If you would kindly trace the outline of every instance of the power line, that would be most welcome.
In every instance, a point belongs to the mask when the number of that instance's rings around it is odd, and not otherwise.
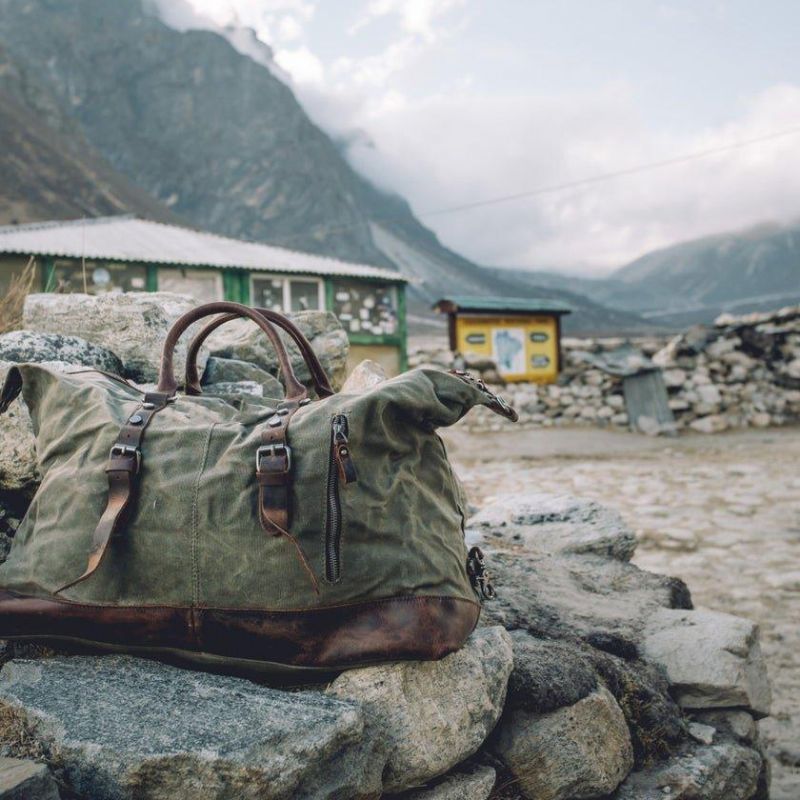
[[[421,212],[416,216],[425,217],[445,214],[557,192],[617,178],[701,159],[709,156],[800,133],[800,125],[758,137],[662,160],[638,165],[573,181],[545,186],[534,189],[464,204]]]
[[[661,160],[641,164],[597,175],[556,184],[547,185],[524,191],[416,213],[415,217],[422,218],[448,214],[573,189],[606,181],[702,159],[714,155],[739,149],[793,135],[800,134],[800,125],[792,127],[760,136]],[[354,229],[356,225],[349,223],[336,226],[319,227],[303,233],[281,238],[281,243],[303,238],[307,238],[309,234],[314,236],[342,232]],[[378,223],[397,221],[403,221],[404,217],[390,217],[376,218],[370,221]]]

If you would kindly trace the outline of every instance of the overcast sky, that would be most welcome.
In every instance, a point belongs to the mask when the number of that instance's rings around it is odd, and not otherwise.
[[[430,211],[576,180],[800,127],[800,4],[794,0],[318,0],[189,0],[194,7],[219,22],[251,26],[272,49],[310,115],[331,133],[349,136],[351,163],[377,183],[401,193],[443,242],[479,263],[602,273],[651,249],[713,232],[735,229],[770,220],[800,220],[800,132],[700,160],[578,188],[451,214],[427,215]]]

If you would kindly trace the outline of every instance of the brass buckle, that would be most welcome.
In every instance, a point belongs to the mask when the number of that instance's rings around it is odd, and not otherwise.
[[[117,457],[132,457],[135,462],[135,473],[139,472],[141,465],[141,451],[136,447],[130,445],[120,444],[114,444],[109,453],[109,459]]]
[[[259,446],[256,452],[255,462],[257,471],[261,471],[261,459],[265,456],[276,456],[285,455],[286,461],[286,465],[285,470],[288,472],[291,468],[292,459],[291,456],[291,448],[285,444],[272,444]]]

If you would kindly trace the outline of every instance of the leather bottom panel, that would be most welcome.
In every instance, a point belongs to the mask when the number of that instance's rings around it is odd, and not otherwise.
[[[458,649],[476,625],[481,607],[477,603],[450,597],[401,596],[377,601],[311,610],[271,612],[267,611],[193,608],[103,606],[83,605],[61,600],[26,597],[0,591],[0,638],[63,639],[109,646],[113,649],[140,651],[176,650],[245,661],[268,662],[279,665],[337,670],[356,665],[394,660],[434,660]]]

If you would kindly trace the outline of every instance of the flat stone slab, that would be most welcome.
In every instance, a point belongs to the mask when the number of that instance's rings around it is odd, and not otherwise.
[[[660,609],[649,619],[642,653],[649,659],[663,666],[680,705],[685,709],[747,708],[759,716],[770,714],[771,692],[766,667],[760,647],[758,625],[749,620],[719,612],[699,610]]]
[[[290,798],[370,797],[379,793],[380,775],[370,775],[370,748],[363,743],[364,719],[358,704],[315,692],[292,693],[268,688],[240,679],[187,671],[151,661],[124,656],[105,657],[61,657],[37,661],[11,661],[0,672],[0,722],[0,740],[13,743],[22,739],[35,742],[46,754],[65,784],[78,796],[98,800],[251,800],[283,800]]]
[[[566,494],[556,495],[549,493],[526,492],[522,495],[500,495],[469,520],[468,536],[472,542],[481,540],[499,547],[507,547],[543,554],[592,554],[628,561],[636,550],[636,537],[618,513],[593,501],[577,498]]]
[[[29,760],[0,757],[0,800],[60,800],[60,795],[56,784],[46,765]]]
[[[664,763],[647,770],[632,773],[625,781],[615,795],[616,800],[750,800],[757,792],[762,765],[762,757],[754,750],[730,742],[707,747],[694,747]]]
[[[495,726],[503,709],[513,657],[510,635],[500,627],[477,629],[462,649],[438,661],[418,662],[401,662],[347,671],[337,678],[328,690],[332,695],[360,702],[364,709],[368,737],[375,741],[383,759],[383,788],[385,792],[398,792],[420,786],[445,773],[475,753]]]

